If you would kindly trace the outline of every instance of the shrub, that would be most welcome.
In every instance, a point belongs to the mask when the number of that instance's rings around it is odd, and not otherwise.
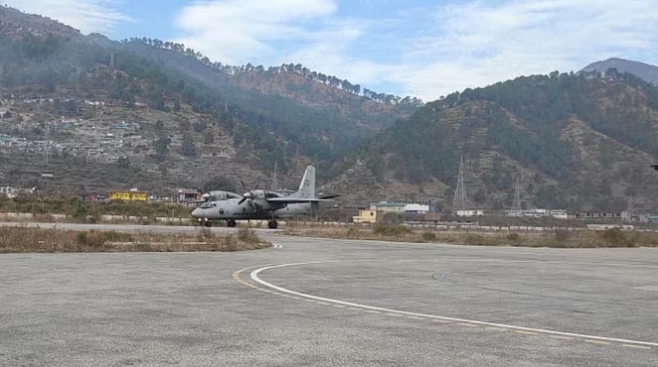
[[[571,236],[571,233],[569,232],[570,231],[557,229],[556,231],[555,229],[555,240],[558,242],[564,242],[569,240]]]
[[[213,238],[213,234],[211,230],[209,228],[205,227],[201,227],[198,232],[197,237],[197,239],[200,241],[204,241],[202,240]]]
[[[406,226],[400,225],[396,225],[376,224],[372,233],[384,236],[400,236],[408,233],[411,231]]]
[[[357,238],[359,235],[359,231],[358,229],[354,227],[349,227],[345,235],[349,238]]]
[[[615,247],[629,247],[633,246],[633,242],[630,239],[621,229],[617,228],[608,229],[603,231],[599,233],[599,236],[607,245]]]
[[[518,233],[512,232],[513,233],[509,233],[506,237],[507,241],[511,242],[512,243],[518,243],[521,241],[521,237]]]
[[[260,242],[260,239],[255,232],[255,231],[249,228],[240,228],[237,232],[237,236],[240,241],[251,244],[258,243]]]
[[[485,240],[483,236],[475,234],[468,234],[465,238],[464,240],[465,244],[470,245],[483,245],[485,244]]]
[[[427,242],[436,241],[437,237],[435,233],[429,232],[425,232],[427,233],[423,233],[422,237],[424,241],[429,241]]]
[[[108,242],[132,242],[133,238],[131,234],[126,233],[110,231],[111,232],[100,232],[91,230],[91,231],[78,232],[76,236],[76,241],[78,245],[85,247],[97,248],[102,247]]]

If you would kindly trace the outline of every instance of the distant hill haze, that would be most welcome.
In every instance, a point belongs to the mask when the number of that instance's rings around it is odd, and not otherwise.
[[[658,67],[656,66],[636,61],[622,59],[620,58],[611,58],[606,60],[596,62],[589,65],[581,70],[585,72],[590,71],[597,71],[602,73],[612,68],[616,69],[622,73],[627,72],[633,74],[646,81],[655,85],[658,85]]]

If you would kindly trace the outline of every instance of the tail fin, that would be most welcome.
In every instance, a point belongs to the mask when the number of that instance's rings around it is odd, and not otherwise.
[[[315,168],[312,166],[307,166],[298,190],[294,195],[295,197],[302,198],[315,198],[315,185],[316,187],[315,178]]]

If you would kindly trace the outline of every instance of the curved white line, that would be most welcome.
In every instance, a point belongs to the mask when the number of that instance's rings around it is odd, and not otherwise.
[[[488,322],[468,319],[449,317],[425,314],[413,312],[396,310],[387,308],[372,306],[311,295],[287,289],[270,283],[263,280],[259,277],[260,273],[267,270],[279,268],[330,263],[357,262],[396,262],[396,260],[357,260],[353,261],[340,261],[318,262],[293,263],[269,266],[257,269],[251,272],[251,279],[260,284],[280,292],[289,294],[309,299],[363,309],[403,315],[427,318],[446,321],[466,323],[484,326],[503,328],[513,330],[534,332],[544,334],[613,342],[640,345],[652,347],[658,347],[658,343],[638,341],[623,339],[557,331]],[[401,261],[433,261],[431,260],[398,260]]]

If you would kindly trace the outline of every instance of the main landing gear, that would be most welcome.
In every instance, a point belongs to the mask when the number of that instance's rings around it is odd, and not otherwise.
[[[278,222],[276,220],[272,219],[273,220],[268,221],[268,228],[271,229],[277,229],[278,225]]]
[[[236,221],[231,219],[232,220],[227,220],[227,227],[231,228],[235,228],[237,226],[237,222]]]

